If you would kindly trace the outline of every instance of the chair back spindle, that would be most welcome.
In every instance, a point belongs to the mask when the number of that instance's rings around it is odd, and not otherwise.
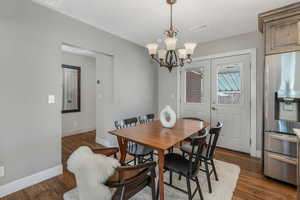
[[[193,176],[197,174],[199,170],[201,160],[201,156],[204,148],[206,139],[207,139],[208,133],[209,132],[205,131],[204,132],[205,128],[202,132],[203,134],[199,136],[193,136],[195,137],[191,138],[192,152],[196,152],[194,151],[197,150],[196,157],[194,155],[196,154],[189,154],[189,172],[191,176]]]
[[[138,120],[135,116],[134,118],[130,118],[123,120],[124,122],[124,128],[127,128],[132,127],[137,125],[138,121]],[[136,143],[132,141],[128,141],[128,145],[127,146],[128,150],[134,152],[136,151],[138,147],[137,143]]]
[[[216,150],[217,143],[221,130],[223,126],[224,125],[220,122],[218,122],[216,127],[215,128],[211,128],[209,132],[209,140],[207,145],[207,149],[206,156],[208,159],[213,159],[215,152],[215,148]]]
[[[147,116],[145,115],[141,116],[139,116],[138,119],[139,123],[142,124],[146,124],[147,122]]]

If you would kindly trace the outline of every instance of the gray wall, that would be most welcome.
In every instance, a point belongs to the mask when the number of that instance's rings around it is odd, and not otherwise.
[[[62,136],[67,136],[88,131],[96,129],[96,58],[87,56],[79,55],[74,54],[66,52],[62,52],[62,64],[77,66],[81,67],[81,111],[73,113],[66,113],[62,114]]]
[[[252,32],[250,33],[244,34],[232,37],[210,42],[199,44],[198,45],[195,53],[194,58],[222,53],[253,48],[257,48],[257,128],[257,150],[261,150],[262,138],[262,123],[263,119],[262,115],[263,103],[263,77],[264,55],[264,50],[263,39],[262,35],[258,32]],[[171,104],[174,109],[176,109],[176,98],[172,98],[170,94],[173,93],[176,95],[177,84],[176,77],[176,70],[173,71],[171,77],[164,68],[159,71],[159,79],[160,83],[159,90],[159,108],[161,109],[166,103]]]
[[[157,68],[151,65],[146,50],[134,44],[97,29],[33,3],[29,0],[2,0],[0,4],[0,64],[1,68],[0,79],[0,89],[1,93],[0,104],[0,119],[1,123],[0,130],[1,135],[0,144],[0,161],[6,168],[6,176],[0,180],[1,185],[61,164],[61,138],[62,134],[61,101],[62,94],[61,65],[61,43],[66,43],[97,51],[114,55],[113,64],[114,68],[113,75],[114,79],[115,99],[120,105],[115,113],[119,112],[119,118],[157,110],[157,90],[156,86],[157,76]],[[47,104],[47,97],[50,93],[56,96],[56,104]]]

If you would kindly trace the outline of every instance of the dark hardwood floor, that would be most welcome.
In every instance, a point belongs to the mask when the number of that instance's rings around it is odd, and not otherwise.
[[[275,181],[264,177],[261,173],[261,167],[260,160],[253,158],[246,154],[231,151],[222,149],[218,149],[216,155],[216,159],[236,164],[241,167],[241,172],[237,186],[232,200],[296,200],[296,188],[292,186]],[[63,193],[67,191],[75,186],[74,176],[65,170],[64,171],[63,175],[58,176],[23,190],[10,195],[1,199],[2,200],[62,200]],[[98,146],[95,142],[95,132],[90,132],[88,133],[80,134],[73,136],[64,137],[62,141],[62,157],[64,168],[65,169],[67,159],[72,152],[81,145]]]

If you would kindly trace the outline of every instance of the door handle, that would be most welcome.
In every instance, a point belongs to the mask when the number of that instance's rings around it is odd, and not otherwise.
[[[217,110],[217,108],[213,107],[210,108],[213,110]]]

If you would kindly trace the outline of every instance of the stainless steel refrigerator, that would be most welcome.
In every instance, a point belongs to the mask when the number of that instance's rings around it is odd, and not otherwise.
[[[295,185],[297,184],[297,139],[294,132],[294,128],[300,128],[300,51],[280,54],[272,55],[266,57],[265,75],[264,106],[264,152],[263,156],[264,160],[264,174],[269,177],[283,181]]]

